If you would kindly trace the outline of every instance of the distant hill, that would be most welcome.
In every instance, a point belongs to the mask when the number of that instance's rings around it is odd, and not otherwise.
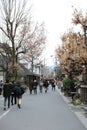
[[[47,66],[47,70],[48,68],[51,72],[52,71],[54,70],[54,66]]]

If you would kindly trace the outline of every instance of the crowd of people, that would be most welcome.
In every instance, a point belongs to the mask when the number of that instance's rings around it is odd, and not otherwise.
[[[44,88],[45,92],[47,92],[49,85],[49,84],[48,80],[44,80],[40,79],[38,82],[35,78],[35,80],[33,80],[29,86],[29,90],[31,95],[32,93],[37,94],[37,89],[39,85],[39,88],[41,94]]]
[[[43,90],[46,94],[47,93],[49,86],[49,84],[52,88],[52,92],[54,90],[55,92],[55,86],[57,85],[55,79],[47,80],[49,79],[43,79],[45,80],[41,79],[39,81],[35,79],[35,81],[34,79],[32,83],[31,81],[31,85],[30,83],[29,88],[30,94],[35,93],[33,94],[37,94],[37,89],[39,86],[39,90],[41,94]]]
[[[21,108],[22,96],[23,95],[25,91],[23,87],[20,82],[11,81],[7,79],[6,80],[3,84],[1,80],[0,85],[1,85],[0,90],[0,94],[2,94],[4,98],[4,110],[6,110],[6,109],[11,107],[11,105],[13,105],[17,104],[17,105],[19,109]],[[29,86],[30,95],[31,94],[37,94],[37,90],[38,88],[41,94],[43,91],[45,92],[46,94],[50,85],[52,87],[52,91],[55,91],[56,81],[54,79],[50,80],[44,79],[46,80],[40,79],[38,82],[35,78],[35,80],[33,80]]]
[[[18,108],[20,109],[21,108],[21,104],[22,96],[23,95],[25,91],[23,87],[21,86],[20,82],[13,82],[15,81],[10,82],[7,78],[6,81],[1,85],[3,86],[2,89],[2,94],[4,98],[4,109],[5,111],[8,107],[9,109],[11,105],[17,104]]]

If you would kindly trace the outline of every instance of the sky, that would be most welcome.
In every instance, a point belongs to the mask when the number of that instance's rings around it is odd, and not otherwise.
[[[54,66],[55,58],[55,48],[59,46],[60,44],[61,46],[61,36],[69,29],[73,27],[72,20],[73,14],[73,10],[72,6],[77,9],[80,10],[82,10],[86,12],[87,2],[86,0],[59,0],[61,1],[57,0],[30,0],[32,7],[32,11],[34,20],[40,23],[44,22],[45,24],[45,28],[47,32],[47,34],[46,49],[44,50],[44,54],[43,56],[46,63],[46,65],[52,66],[53,64]],[[75,27],[76,29],[76,26]]]

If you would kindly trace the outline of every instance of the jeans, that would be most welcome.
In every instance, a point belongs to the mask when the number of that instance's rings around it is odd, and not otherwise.
[[[4,108],[6,108],[6,105],[8,101],[8,108],[10,108],[10,96],[6,96],[8,97],[4,97]]]

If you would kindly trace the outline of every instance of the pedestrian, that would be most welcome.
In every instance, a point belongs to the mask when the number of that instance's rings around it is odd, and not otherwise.
[[[34,94],[37,94],[37,88],[38,84],[37,80],[34,80],[32,84],[33,86]]]
[[[31,95],[32,94],[33,86],[33,81],[31,81],[29,85],[29,89]]]
[[[43,80],[41,78],[39,82],[39,87],[40,93],[42,93],[43,85]]]
[[[20,82],[17,82],[15,88],[15,92],[17,99],[17,105],[19,109],[21,108],[22,96],[24,93],[25,92],[23,87],[21,86]]]
[[[12,85],[10,81],[7,79],[6,80],[6,81],[3,85],[3,91],[4,103],[4,110],[6,110],[6,107],[8,101],[8,108],[10,108],[10,98],[12,89]]]
[[[47,80],[45,80],[44,83],[45,93],[47,93],[48,88],[49,84]]]
[[[51,84],[52,86],[52,92],[54,90],[55,92],[55,85],[56,87],[55,82],[53,79]]]
[[[16,104],[17,100],[16,102],[16,97],[15,88],[16,84],[13,80],[12,83],[12,87],[11,98],[11,102],[12,106],[14,104]]]

